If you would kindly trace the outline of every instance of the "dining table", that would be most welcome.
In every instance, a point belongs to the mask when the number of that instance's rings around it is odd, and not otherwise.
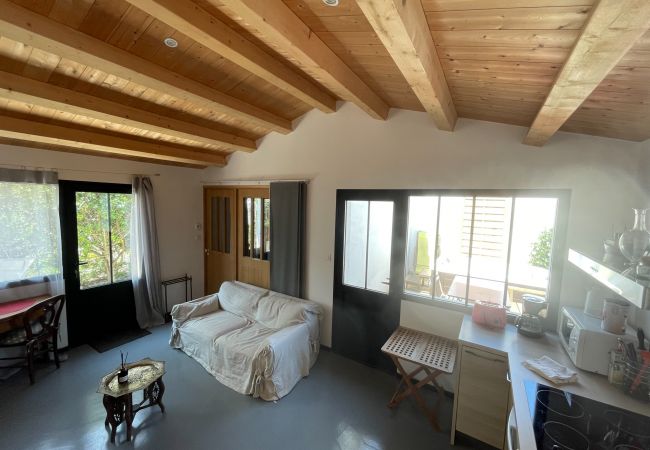
[[[19,328],[23,328],[23,318],[29,309],[38,303],[48,298],[49,298],[48,294],[35,297],[18,299],[6,302],[0,303],[0,334]]]

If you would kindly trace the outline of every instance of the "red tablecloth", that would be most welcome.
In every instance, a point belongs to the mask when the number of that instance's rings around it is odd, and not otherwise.
[[[36,297],[34,298],[22,299],[8,302],[4,303],[0,303],[0,319],[4,316],[10,315],[13,313],[25,310],[37,303],[39,301],[43,299],[43,297]]]

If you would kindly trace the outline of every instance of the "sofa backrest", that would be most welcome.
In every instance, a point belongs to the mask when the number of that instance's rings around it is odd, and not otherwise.
[[[266,296],[269,292],[268,290],[238,282],[225,281],[221,286],[218,294],[220,307],[224,310],[253,320],[255,317],[259,302],[261,298]]]
[[[270,290],[268,295],[259,300],[256,312],[255,320],[268,328],[278,329],[299,323],[305,322],[309,314],[320,315],[320,307],[315,303],[281,294]]]

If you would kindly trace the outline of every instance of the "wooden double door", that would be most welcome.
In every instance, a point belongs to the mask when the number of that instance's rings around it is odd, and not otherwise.
[[[217,292],[224,281],[236,280],[269,289],[270,275],[270,194],[268,188],[235,187],[205,187],[204,192],[204,250],[205,294]]]

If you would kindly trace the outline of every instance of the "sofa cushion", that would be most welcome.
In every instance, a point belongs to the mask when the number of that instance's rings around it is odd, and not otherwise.
[[[200,345],[208,351],[212,351],[212,347],[216,339],[234,330],[244,327],[251,322],[238,315],[225,311],[220,311],[190,319],[181,326],[183,335]]]
[[[308,302],[271,291],[269,295],[263,298],[259,302],[255,317],[255,320],[259,322],[268,328],[279,329],[305,321],[306,315],[310,310]]]
[[[245,317],[252,319],[254,318],[258,303],[261,298],[267,295],[269,291],[242,283],[226,281],[222,284],[218,293],[220,306],[224,310]]]
[[[266,328],[261,324],[253,322],[246,326],[235,330],[221,336],[216,340],[213,348],[214,356],[214,366],[219,368],[217,378],[223,383],[235,390],[248,394],[253,393],[255,372],[264,368],[254,368],[254,358],[261,357],[266,361],[260,365],[267,367],[271,364],[270,355],[267,351],[263,356],[259,355],[268,345],[268,339],[276,330]]]

